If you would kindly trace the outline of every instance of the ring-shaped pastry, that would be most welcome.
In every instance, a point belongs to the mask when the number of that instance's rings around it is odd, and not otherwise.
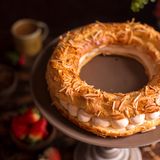
[[[59,41],[48,63],[46,77],[49,91],[54,105],[64,116],[77,125],[100,136],[104,137],[109,136],[113,137],[126,136],[140,132],[144,132],[153,129],[160,124],[160,34],[151,27],[147,25],[131,21],[132,22],[120,23],[102,23],[98,22],[84,26],[69,32],[59,38]],[[86,83],[85,81],[81,80],[79,75],[82,67],[93,58],[99,54],[108,55],[115,54],[134,58],[143,64],[149,79],[149,83],[140,90],[127,93],[108,93]]]

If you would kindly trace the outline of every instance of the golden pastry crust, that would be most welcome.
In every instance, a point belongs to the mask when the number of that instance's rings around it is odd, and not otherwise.
[[[103,23],[98,22],[82,27],[66,33],[65,35],[60,37],[57,45],[48,63],[46,76],[48,87],[53,103],[63,114],[63,115],[82,128],[104,137],[107,136],[115,137],[120,136],[126,136],[141,132],[146,131],[160,124],[159,112],[160,104],[160,44],[159,46],[160,38],[160,34],[151,27],[147,25],[134,22],[118,23]],[[108,93],[99,89],[97,89],[90,85],[80,79],[79,74],[82,67],[90,60],[97,55],[102,54],[107,55],[116,54],[135,58],[143,64],[149,77],[149,83],[140,90],[124,94],[125,93]],[[96,117],[96,123],[92,120]]]

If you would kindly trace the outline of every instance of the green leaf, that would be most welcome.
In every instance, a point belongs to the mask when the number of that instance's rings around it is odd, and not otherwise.
[[[142,8],[143,10],[144,6],[148,4],[150,2],[148,1],[153,2],[157,1],[155,0],[132,0],[131,3],[131,10],[134,12],[139,12]]]

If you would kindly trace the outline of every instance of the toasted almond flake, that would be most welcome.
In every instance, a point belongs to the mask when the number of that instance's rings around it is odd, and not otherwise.
[[[141,93],[139,93],[133,101],[132,105],[133,103],[133,107],[135,111],[136,113],[138,109],[137,110],[138,106],[139,101],[138,101],[141,96]]]
[[[159,111],[159,107],[155,105],[148,105],[144,107],[146,108],[145,109],[146,113],[150,113],[154,112]]]
[[[128,98],[128,95],[125,95],[122,99],[118,109],[119,109],[120,112],[123,108],[124,107],[126,107],[124,105]]]
[[[85,97],[98,97],[99,95],[98,94],[94,94],[90,93],[91,94],[87,93],[89,94],[85,94]]]
[[[66,90],[66,87],[65,87],[61,89],[60,88],[59,92],[62,92]]]
[[[141,93],[139,93],[134,100],[133,103],[136,103],[139,99],[141,97]]]
[[[124,106],[125,100],[123,100],[120,105],[119,107],[119,111],[120,111],[124,108],[122,107],[126,107]]]
[[[157,105],[160,106],[160,95],[158,95],[155,102],[156,102]]]
[[[130,117],[129,110],[127,108],[125,111],[124,109],[124,114],[128,117]]]
[[[98,118],[102,112],[103,111],[99,111],[97,115]]]
[[[143,41],[139,38],[135,36],[132,36],[132,42],[134,40],[140,44],[143,45]]]
[[[110,37],[115,40],[117,39],[116,35],[114,33],[110,33],[108,32],[107,31],[106,36]]]
[[[113,101],[112,108],[113,113],[115,110],[116,105],[116,101]]]
[[[93,37],[94,40],[96,40],[99,35],[102,34],[102,30],[98,30],[94,36]]]
[[[156,93],[157,91],[158,90],[154,87],[150,85],[149,84],[149,88],[153,89]]]
[[[146,97],[147,94],[148,88],[148,87],[149,86],[145,86],[144,92]]]

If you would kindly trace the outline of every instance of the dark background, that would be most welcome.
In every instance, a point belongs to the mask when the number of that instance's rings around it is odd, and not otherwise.
[[[104,22],[120,22],[130,20],[134,17],[136,21],[144,22],[156,27],[156,21],[153,12],[155,8],[156,3],[149,3],[144,9],[137,13],[133,13],[130,9],[131,0],[1,0],[0,3],[0,50],[3,54],[3,52],[8,49],[12,46],[12,42],[10,32],[10,28],[13,23],[17,20],[21,18],[31,18],[43,21],[47,23],[50,29],[50,36],[54,38],[58,35],[63,33],[68,30],[79,26],[93,22],[96,20]]]
[[[30,80],[31,76],[30,72],[30,68],[25,69],[25,64],[23,69],[23,64],[19,65],[6,62],[4,58],[8,51],[14,51],[13,43],[12,38],[10,32],[11,25],[17,20],[23,18],[32,18],[38,20],[43,21],[47,23],[50,29],[50,33],[49,40],[54,38],[70,29],[93,22],[97,20],[104,22],[123,22],[127,20],[131,20],[133,17],[137,21],[144,22],[151,25],[157,29],[157,21],[153,13],[156,7],[156,3],[149,3],[144,9],[137,13],[133,13],[130,9],[131,0],[0,0],[0,65],[1,62],[6,64],[15,70],[18,76],[18,82],[16,90],[13,94],[11,98],[7,99],[7,104],[0,108],[0,160],[7,160],[11,159],[16,160],[20,159],[27,160],[36,159],[34,153],[27,152],[23,152],[16,147],[15,143],[12,142],[10,131],[10,127],[12,112],[16,113],[20,106],[28,105],[28,102],[33,101],[30,91]],[[72,143],[73,139],[70,144],[69,140],[62,134],[58,140],[57,138],[57,146],[62,147],[61,150],[62,154],[66,159],[71,160],[72,154],[74,147],[67,147]],[[142,151],[143,156],[145,160],[152,159],[150,153],[154,153],[156,157],[159,155],[160,147],[160,142],[156,146],[155,144],[148,149],[148,147]],[[3,104],[2,98],[0,100]],[[0,72],[0,78],[2,75]],[[37,83],[39,80],[37,78]]]

